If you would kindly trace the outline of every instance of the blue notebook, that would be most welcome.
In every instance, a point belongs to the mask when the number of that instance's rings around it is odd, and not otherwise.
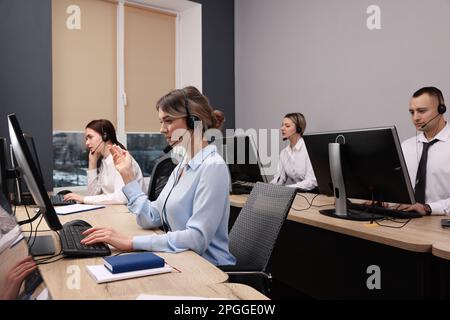
[[[118,273],[134,271],[147,269],[158,268],[164,267],[165,263],[164,259],[150,252],[146,252],[142,253],[133,253],[116,256],[104,257],[104,266],[112,273]]]

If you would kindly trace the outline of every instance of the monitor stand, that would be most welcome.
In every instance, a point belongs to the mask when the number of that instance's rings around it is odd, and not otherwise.
[[[327,216],[343,219],[358,221],[369,221],[384,218],[382,216],[367,212],[356,210],[348,209],[347,204],[347,200],[345,184],[342,172],[341,151],[341,144],[337,143],[329,143],[328,147],[329,155],[330,171],[334,190],[335,202],[335,209],[321,210],[319,212]]]

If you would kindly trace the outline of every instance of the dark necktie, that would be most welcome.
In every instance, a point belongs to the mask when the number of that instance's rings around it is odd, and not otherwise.
[[[429,147],[431,146],[438,141],[438,139],[434,139],[428,143],[423,143],[423,149],[422,153],[418,167],[416,178],[415,189],[415,196],[416,202],[424,204],[425,202],[426,175],[427,160]]]

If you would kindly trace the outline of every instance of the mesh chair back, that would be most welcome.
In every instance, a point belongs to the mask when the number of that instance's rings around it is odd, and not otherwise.
[[[265,183],[257,182],[234,224],[229,235],[229,246],[230,252],[237,258],[237,267],[253,270],[261,271],[265,271],[280,231],[283,224],[286,219],[296,194],[295,188],[292,188]]]
[[[151,202],[156,200],[166,184],[171,174],[176,166],[174,162],[175,160],[170,157],[165,157],[158,161],[153,170],[151,180],[149,186],[148,197]]]

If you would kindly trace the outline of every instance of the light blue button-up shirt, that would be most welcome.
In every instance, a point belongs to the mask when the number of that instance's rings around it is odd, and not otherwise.
[[[146,229],[161,227],[164,202],[167,221],[171,231],[160,235],[137,236],[133,237],[133,249],[138,250],[173,252],[179,252],[191,249],[215,265],[234,265],[236,260],[229,251],[228,225],[230,204],[229,203],[229,192],[230,178],[228,168],[222,157],[217,152],[216,146],[209,145],[196,154],[187,164],[181,177],[174,186],[176,174],[181,172],[182,161],[175,167],[166,185],[156,201],[150,202],[135,180],[122,188],[128,200],[129,211],[135,214],[138,225]]]

